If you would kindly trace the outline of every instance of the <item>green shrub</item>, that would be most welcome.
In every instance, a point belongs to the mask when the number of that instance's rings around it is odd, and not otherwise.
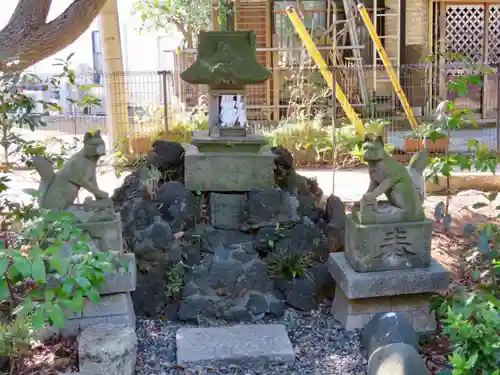
[[[48,323],[62,329],[65,324],[65,309],[81,313],[86,299],[98,304],[100,297],[98,289],[104,282],[106,273],[113,272],[120,263],[113,252],[92,252],[89,246],[89,237],[73,226],[73,218],[71,213],[63,212],[58,213],[45,210],[38,210],[35,215],[30,215],[15,243],[6,248],[0,249],[0,303],[5,306],[9,306],[9,319],[0,325],[0,353],[15,359],[22,355],[23,350],[29,347],[31,339]]]

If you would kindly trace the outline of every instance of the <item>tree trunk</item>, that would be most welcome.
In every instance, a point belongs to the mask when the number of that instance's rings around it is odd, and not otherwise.
[[[52,21],[46,23],[52,0],[20,0],[8,24],[0,33],[0,71],[6,72],[23,70],[46,58],[51,56],[73,43],[79,36],[85,32],[97,16],[107,0],[74,0],[64,12]]]

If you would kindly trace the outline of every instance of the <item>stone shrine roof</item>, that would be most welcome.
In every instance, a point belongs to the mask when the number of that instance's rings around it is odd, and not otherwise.
[[[195,62],[181,74],[181,78],[185,81],[192,84],[223,85],[244,85],[264,82],[270,76],[270,72],[263,65],[258,63],[256,57],[256,50],[255,33],[251,31],[235,31],[233,32],[221,31],[215,32],[200,32],[199,37],[197,57]]]

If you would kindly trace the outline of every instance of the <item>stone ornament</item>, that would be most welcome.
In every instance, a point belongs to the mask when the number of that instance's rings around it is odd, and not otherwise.
[[[369,188],[363,196],[361,201],[354,206],[353,211],[354,216],[361,224],[378,223],[386,223],[422,221],[425,217],[422,205],[424,196],[422,174],[428,159],[428,150],[422,150],[413,157],[408,167],[404,166],[391,157],[384,149],[384,142],[382,137],[368,135],[363,143],[364,159],[368,164],[370,180]],[[377,198],[385,194],[387,201],[377,201]]]

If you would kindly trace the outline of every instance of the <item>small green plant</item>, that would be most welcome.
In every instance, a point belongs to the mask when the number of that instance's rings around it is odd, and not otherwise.
[[[428,123],[424,124],[420,124],[417,128],[412,130],[412,132],[404,137],[406,139],[423,139],[421,140],[428,139],[434,141],[438,139],[443,139],[447,137],[447,131],[438,123]]]
[[[165,293],[168,298],[173,298],[178,295],[182,290],[184,282],[184,278],[186,271],[187,266],[181,261],[171,267],[168,272],[166,285],[165,286]]]
[[[304,254],[293,251],[278,251],[269,253],[267,260],[269,275],[273,278],[289,280],[291,281],[297,278],[308,277],[307,268],[313,266],[315,262],[310,254]]]
[[[153,166],[151,166],[149,170],[147,178],[143,181],[143,185],[144,185],[150,198],[153,199],[155,198],[159,183],[163,178],[163,175],[159,169]]]
[[[498,334],[500,330],[500,226],[493,221],[500,216],[497,212],[489,217],[490,221],[477,225],[466,224],[464,228],[464,234],[477,239],[477,245],[468,251],[463,268],[472,275],[475,285],[474,290],[458,290],[447,298],[438,298],[433,301],[432,308],[442,317],[443,333],[449,337],[451,342],[453,351],[449,358],[452,370],[440,372],[441,375],[499,375],[500,353],[500,339]],[[476,209],[492,205],[498,194],[498,192],[484,194],[489,203],[483,202],[475,202],[472,207]],[[441,202],[435,213],[438,218],[443,219],[444,205]],[[500,206],[495,206],[496,211],[500,210]],[[449,221],[452,219],[448,213]]]
[[[11,320],[2,323],[0,327],[0,350],[5,350],[2,354],[11,356],[11,373],[15,373],[15,365],[22,357],[22,350],[28,346],[32,336],[48,323],[62,329],[65,324],[65,308],[77,312],[83,311],[85,299],[98,303],[100,298],[99,287],[105,282],[105,274],[114,271],[120,264],[113,252],[92,252],[89,246],[89,237],[73,226],[73,218],[71,213],[63,212],[58,213],[45,210],[34,210],[29,216],[20,214],[24,224],[15,243],[8,243],[6,247],[0,250],[0,304],[8,307]]]

